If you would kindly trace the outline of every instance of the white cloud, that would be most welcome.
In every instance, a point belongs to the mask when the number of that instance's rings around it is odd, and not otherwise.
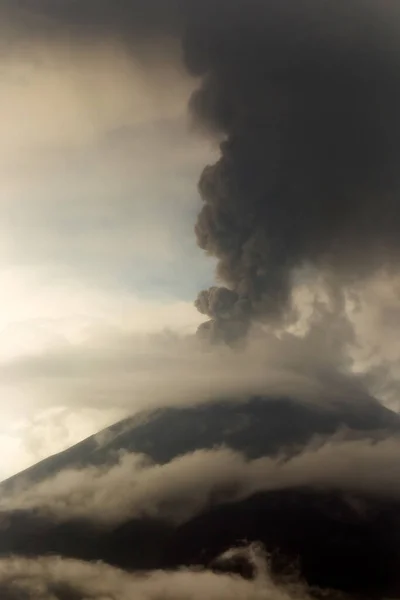
[[[11,600],[48,600],[64,594],[65,596],[90,598],[94,600],[176,600],[201,600],[206,597],[210,600],[291,600],[309,597],[305,586],[299,583],[288,585],[281,585],[273,581],[268,572],[266,560],[259,549],[250,547],[246,553],[247,558],[256,568],[256,579],[249,580],[226,574],[218,574],[208,570],[192,569],[183,569],[168,572],[155,571],[138,575],[125,572],[101,563],[96,564],[64,559],[58,557],[42,558],[32,560],[19,558],[4,559],[0,561],[0,593]]]

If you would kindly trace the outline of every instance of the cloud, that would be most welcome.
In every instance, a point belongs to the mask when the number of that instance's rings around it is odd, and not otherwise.
[[[3,291],[0,320],[0,369],[8,362],[18,361],[22,357],[46,356],[50,361],[53,353],[68,352],[73,348],[81,347],[82,357],[86,352],[87,344],[94,350],[96,344],[111,337],[126,339],[127,331],[132,343],[142,345],[145,337],[171,327],[182,335],[195,331],[201,318],[191,303],[168,295],[150,300],[138,297],[134,290],[106,289],[89,285],[57,270],[12,267],[0,271],[0,280]],[[43,372],[32,388],[21,372],[19,382],[1,382],[2,403],[2,421],[0,431],[0,452],[10,458],[0,466],[0,480],[56,452],[60,451],[124,416],[131,410],[128,405],[112,404],[111,397],[103,396],[100,381],[97,390],[90,391],[86,403],[84,388],[96,383],[91,378],[74,384],[76,393],[80,387],[82,406],[69,397],[72,388],[64,395],[57,382]],[[128,400],[129,391],[127,389],[124,398]],[[110,377],[113,370],[110,363]]]
[[[296,302],[299,312],[298,319],[287,328],[279,331],[255,329],[245,349],[241,353],[215,348],[207,352],[191,337],[201,317],[189,302],[140,300],[131,294],[121,294],[121,290],[94,290],[74,281],[49,281],[38,272],[11,270],[2,277],[3,292],[2,333],[0,352],[1,393],[4,399],[2,439],[4,452],[13,454],[13,460],[5,466],[4,477],[54,452],[60,451],[123,416],[162,405],[188,405],[221,396],[227,399],[262,393],[273,396],[287,395],[298,401],[314,403],[327,410],[339,402],[357,411],[376,404],[374,396],[396,407],[398,374],[396,336],[398,328],[394,319],[385,329],[381,324],[389,308],[391,315],[396,304],[395,292],[385,277],[372,279],[360,295],[349,294],[347,315],[337,316],[321,283],[306,278],[298,284]],[[61,411],[64,430],[60,430],[58,417],[48,409]],[[162,329],[169,326],[173,331],[162,333]]]
[[[0,154],[3,159],[3,168],[19,158],[20,164],[33,151],[42,156],[49,155],[51,151],[82,148],[93,144],[108,132],[124,127],[133,127],[158,120],[178,118],[185,114],[185,106],[193,85],[191,79],[175,66],[164,65],[162,70],[158,67],[145,64],[129,55],[121,45],[104,40],[100,43],[88,44],[76,44],[38,41],[31,44],[24,37],[21,42],[0,55],[0,70],[1,74],[0,91],[4,100],[2,104]],[[165,87],[165,80],[172,84]]]
[[[180,335],[172,332],[139,335],[132,326],[129,332],[128,321],[118,326],[95,328],[80,338],[50,346],[48,351],[34,353],[1,362],[0,369],[3,386],[26,394],[29,406],[29,396],[44,406],[56,398],[60,406],[123,407],[132,411],[161,405],[180,404],[194,404],[202,400],[220,395],[234,397],[256,393],[288,396],[298,400],[327,406],[340,402],[361,406],[376,403],[369,394],[360,377],[353,376],[344,368],[338,367],[337,356],[328,354],[319,334],[303,339],[287,334],[280,340],[276,335],[260,332],[241,353],[215,349],[206,352],[191,335]],[[323,326],[319,333],[327,333]]]
[[[246,552],[246,557],[257,568],[255,580],[246,580],[236,576],[215,573],[207,570],[193,569],[184,569],[169,572],[155,571],[136,576],[101,563],[93,564],[55,557],[30,560],[19,558],[4,559],[0,561],[0,594],[6,600],[37,600],[89,598],[93,600],[180,600],[209,598],[211,600],[287,600],[309,597],[306,587],[300,584],[282,585],[274,582],[268,573],[265,558],[257,547],[250,547]]]
[[[400,496],[400,468],[398,462],[400,440],[396,438],[377,440],[335,438],[328,440],[317,439],[302,452],[289,459],[265,457],[249,460],[239,453],[224,447],[211,450],[201,450],[178,457],[165,465],[152,464],[147,456],[132,454],[123,454],[115,465],[96,466],[80,469],[65,469],[54,476],[37,484],[20,484],[8,495],[3,495],[0,504],[2,510],[31,510],[58,520],[83,519],[107,525],[125,522],[130,519],[150,518],[182,523],[214,505],[242,500],[256,493],[303,487],[340,491],[344,493],[399,500]]]

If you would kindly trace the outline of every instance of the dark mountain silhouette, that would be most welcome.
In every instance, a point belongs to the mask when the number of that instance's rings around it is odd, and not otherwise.
[[[294,489],[256,494],[239,502],[207,507],[202,513],[179,525],[148,518],[130,519],[117,525],[104,526],[81,519],[71,519],[62,522],[31,510],[8,511],[0,514],[0,555],[11,554],[29,556],[55,554],[87,560],[100,560],[131,570],[166,568],[196,564],[243,571],[243,566],[221,564],[216,558],[225,550],[243,542],[260,541],[271,554],[272,570],[279,573],[294,565],[309,584],[370,596],[400,592],[400,504],[383,498],[309,489]],[[267,398],[255,397],[245,401],[216,401],[193,407],[160,409],[127,419],[69,449],[42,462],[0,485],[0,494],[22,485],[30,486],[67,468],[114,463],[122,451],[146,453],[157,463],[166,463],[177,456],[202,448],[210,448],[223,444],[241,451],[251,458],[279,454],[285,447],[289,454],[298,451],[316,435],[326,436],[345,429],[348,435],[369,438],[400,434],[400,418],[374,401],[362,407],[349,403],[339,404],[334,408],[296,402],[286,398]]]
[[[303,446],[315,435],[329,435],[345,428],[362,433],[400,430],[400,418],[394,413],[374,401],[360,407],[351,403],[341,403],[334,407],[295,401],[288,398],[266,398],[257,396],[246,400],[220,400],[193,406],[160,408],[153,411],[145,411],[133,417],[125,419],[90,437],[63,452],[50,457],[0,484],[0,490],[8,488],[22,479],[37,482],[65,468],[98,465],[113,461],[122,450],[147,454],[156,462],[163,464],[178,456],[198,449],[214,447],[223,444],[240,451],[250,458],[280,453],[284,448],[294,448]]]

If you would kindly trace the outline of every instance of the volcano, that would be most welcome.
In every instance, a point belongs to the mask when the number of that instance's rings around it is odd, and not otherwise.
[[[153,516],[126,518],[116,524],[100,524],[81,517],[73,517],[60,521],[33,508],[3,510],[0,516],[0,556],[38,557],[51,554],[88,561],[101,561],[131,571],[158,569],[173,569],[183,566],[201,565],[216,569],[239,571],[242,576],[252,577],[248,565],[217,560],[229,548],[252,542],[262,543],[269,554],[273,573],[283,573],[293,567],[310,585],[370,596],[398,593],[400,581],[400,503],[384,497],[302,486],[290,489],[253,493],[239,500],[209,504],[199,513],[183,522],[175,523]],[[148,456],[154,464],[166,465],[178,457],[200,450],[224,446],[240,452],[250,459],[268,456],[296,456],[316,435],[322,438],[339,435],[378,440],[385,436],[399,436],[400,418],[373,400],[368,406],[356,407],[351,403],[330,407],[297,402],[288,398],[252,397],[241,401],[219,400],[193,406],[164,408],[145,412],[117,423],[71,448],[47,459],[1,484],[1,496],[18,495],[18,490],[26,490],[67,470],[114,465],[122,453],[138,453]]]

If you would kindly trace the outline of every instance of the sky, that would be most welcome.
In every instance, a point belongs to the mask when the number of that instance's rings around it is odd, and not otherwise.
[[[192,357],[184,337],[194,332],[204,318],[192,305],[198,291],[214,283],[215,261],[197,247],[193,229],[201,203],[196,185],[202,168],[218,156],[217,142],[193,124],[187,113],[187,102],[197,82],[179,67],[179,61],[163,64],[131,54],[113,38],[100,40],[36,39],[13,37],[12,30],[3,40],[0,56],[0,255],[0,454],[8,457],[0,466],[0,480],[71,444],[151,402],[182,397],[194,388],[202,394],[237,386],[240,379],[215,373]],[[346,344],[352,371],[365,375],[370,391],[391,407],[398,410],[400,294],[400,277],[383,269],[364,280],[346,296],[346,311],[356,335]],[[293,292],[299,318],[289,326],[289,334],[301,339],[313,324],[313,309],[317,306],[329,307],[323,284],[315,273],[302,272]],[[341,324],[316,324],[315,353],[335,356],[335,341]],[[242,379],[243,386],[255,381],[263,367],[249,356],[252,367]]]
[[[68,47],[42,48],[38,45],[31,53],[19,52],[3,53],[0,59],[1,78],[0,145],[0,278],[2,293],[0,308],[0,367],[24,356],[55,352],[62,345],[82,345],[103,331],[113,330],[140,335],[163,331],[166,327],[184,333],[193,332],[202,319],[192,304],[198,288],[212,282],[213,264],[196,248],[193,226],[198,205],[196,183],[202,164],[216,152],[210,141],[192,131],[186,115],[186,103],[193,83],[174,72],[169,75],[175,83],[163,91],[161,103],[153,76],[114,45],[76,49]],[[0,479],[72,443],[118,418],[122,412],[110,406],[101,411],[84,405],[68,409],[54,397],[49,403],[19,382],[1,379],[0,455],[10,457],[0,468]]]

